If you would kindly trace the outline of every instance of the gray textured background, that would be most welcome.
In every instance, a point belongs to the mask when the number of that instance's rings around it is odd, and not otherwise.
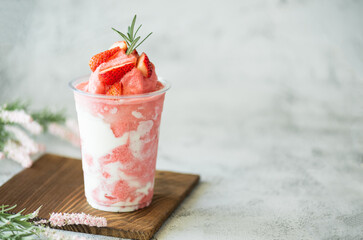
[[[67,109],[69,115],[74,116],[73,97],[66,83],[75,77],[89,73],[88,61],[92,55],[108,47],[120,37],[109,28],[125,30],[135,12],[139,17],[139,23],[143,23],[142,33],[155,32],[141,47],[155,64],[159,75],[172,82],[173,86],[166,98],[161,133],[158,168],[202,174],[202,183],[157,233],[156,239],[362,239],[363,231],[363,11],[362,1],[207,1],[12,1],[2,0],[0,10],[0,102],[22,97],[32,100],[34,109],[44,106]],[[49,151],[79,157],[79,151],[58,140],[44,137]],[[0,167],[0,184],[21,169],[16,163],[5,160]]]

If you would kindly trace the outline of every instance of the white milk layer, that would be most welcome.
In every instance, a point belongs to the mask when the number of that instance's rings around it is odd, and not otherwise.
[[[96,117],[86,111],[82,109],[82,106],[77,106],[77,110],[79,126],[80,134],[82,142],[83,151],[90,155],[96,163],[98,158],[106,155],[111,152],[115,148],[125,144],[128,138],[128,134],[124,134],[122,137],[116,138],[113,133],[108,123],[104,122],[101,116]]]
[[[149,151],[145,154],[142,153],[143,145],[151,141],[153,138],[146,137],[150,132],[154,124],[153,120],[140,121],[136,130],[124,133],[121,137],[115,137],[109,124],[104,121],[102,115],[94,116],[81,106],[77,106],[77,110],[80,134],[82,141],[82,151],[94,159],[91,167],[84,160],[83,163],[85,186],[85,193],[88,201],[92,207],[102,210],[118,212],[131,211],[138,209],[140,204],[150,204],[148,203],[140,203],[141,199],[153,189],[154,182],[149,182],[141,185],[137,178],[125,175],[122,170],[124,166],[119,162],[113,162],[103,165],[103,171],[108,173],[109,177],[105,178],[102,174],[98,159],[106,155],[111,153],[113,149],[127,143],[128,139],[130,140],[130,149],[132,154],[141,161],[148,155],[157,150]],[[104,206],[93,199],[92,192],[98,188],[99,194],[98,198],[102,201],[110,200],[104,197],[109,194],[99,185],[103,182],[107,185],[115,184],[121,180],[126,181],[130,187],[136,187],[139,196],[132,201],[130,199],[107,206]],[[131,114],[136,118],[143,118],[141,113],[135,111]]]

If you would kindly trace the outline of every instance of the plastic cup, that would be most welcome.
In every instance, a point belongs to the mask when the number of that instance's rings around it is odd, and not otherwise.
[[[69,85],[74,93],[81,140],[82,164],[84,176],[84,188],[87,201],[95,209],[112,212],[128,212],[147,207],[152,202],[159,135],[159,129],[165,93],[170,87],[170,83],[158,80],[163,84],[162,88],[154,92],[140,95],[116,96],[109,96],[84,92],[76,88],[80,84],[87,81],[89,77],[83,77],[70,82]]]

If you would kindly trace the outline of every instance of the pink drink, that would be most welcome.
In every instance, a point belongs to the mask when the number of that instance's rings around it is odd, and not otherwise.
[[[117,212],[124,212],[133,211],[147,206],[151,203],[153,195],[155,168],[157,155],[160,123],[165,93],[171,87],[165,82],[159,85],[159,89],[153,92],[138,95],[110,96],[90,93],[80,90],[88,78],[72,81],[70,85],[74,92],[76,106],[80,130],[85,192],[88,203],[94,208],[106,211]]]

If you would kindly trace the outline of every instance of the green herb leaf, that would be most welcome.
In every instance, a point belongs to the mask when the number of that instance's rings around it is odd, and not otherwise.
[[[29,103],[21,101],[22,100],[16,100],[13,102],[9,102],[11,103],[4,104],[3,109],[8,111],[19,110],[27,110],[27,109],[29,105]]]
[[[124,37],[124,39],[129,47],[129,42],[130,42],[129,38],[124,34],[113,28],[111,29],[115,31],[119,34],[120,34],[123,39]]]
[[[140,36],[136,37],[138,32],[142,25],[142,24],[138,27],[136,31],[134,31],[135,27],[136,19],[137,15],[135,15],[132,21],[131,26],[128,26],[128,31],[126,35],[113,28],[111,28],[119,34],[120,34],[123,39],[125,40],[128,47],[127,51],[126,52],[127,55],[131,54],[133,51],[134,50],[144,42],[152,33],[153,32],[149,33],[139,44],[136,43],[140,40]]]
[[[26,237],[35,235],[39,232],[39,228],[35,227],[34,224],[29,221],[31,218],[32,214],[24,215],[26,216],[20,214],[25,210],[23,210],[14,215],[5,212],[13,209],[17,206],[15,205],[11,207],[7,205],[0,205],[0,239],[22,239]]]
[[[134,49],[134,47],[140,38],[141,37],[137,37],[131,44],[127,50],[126,53],[128,56]]]
[[[128,30],[130,34],[132,37],[133,38],[134,37],[133,33],[136,20],[137,15],[135,13],[135,15],[132,21],[131,27],[128,28]]]

